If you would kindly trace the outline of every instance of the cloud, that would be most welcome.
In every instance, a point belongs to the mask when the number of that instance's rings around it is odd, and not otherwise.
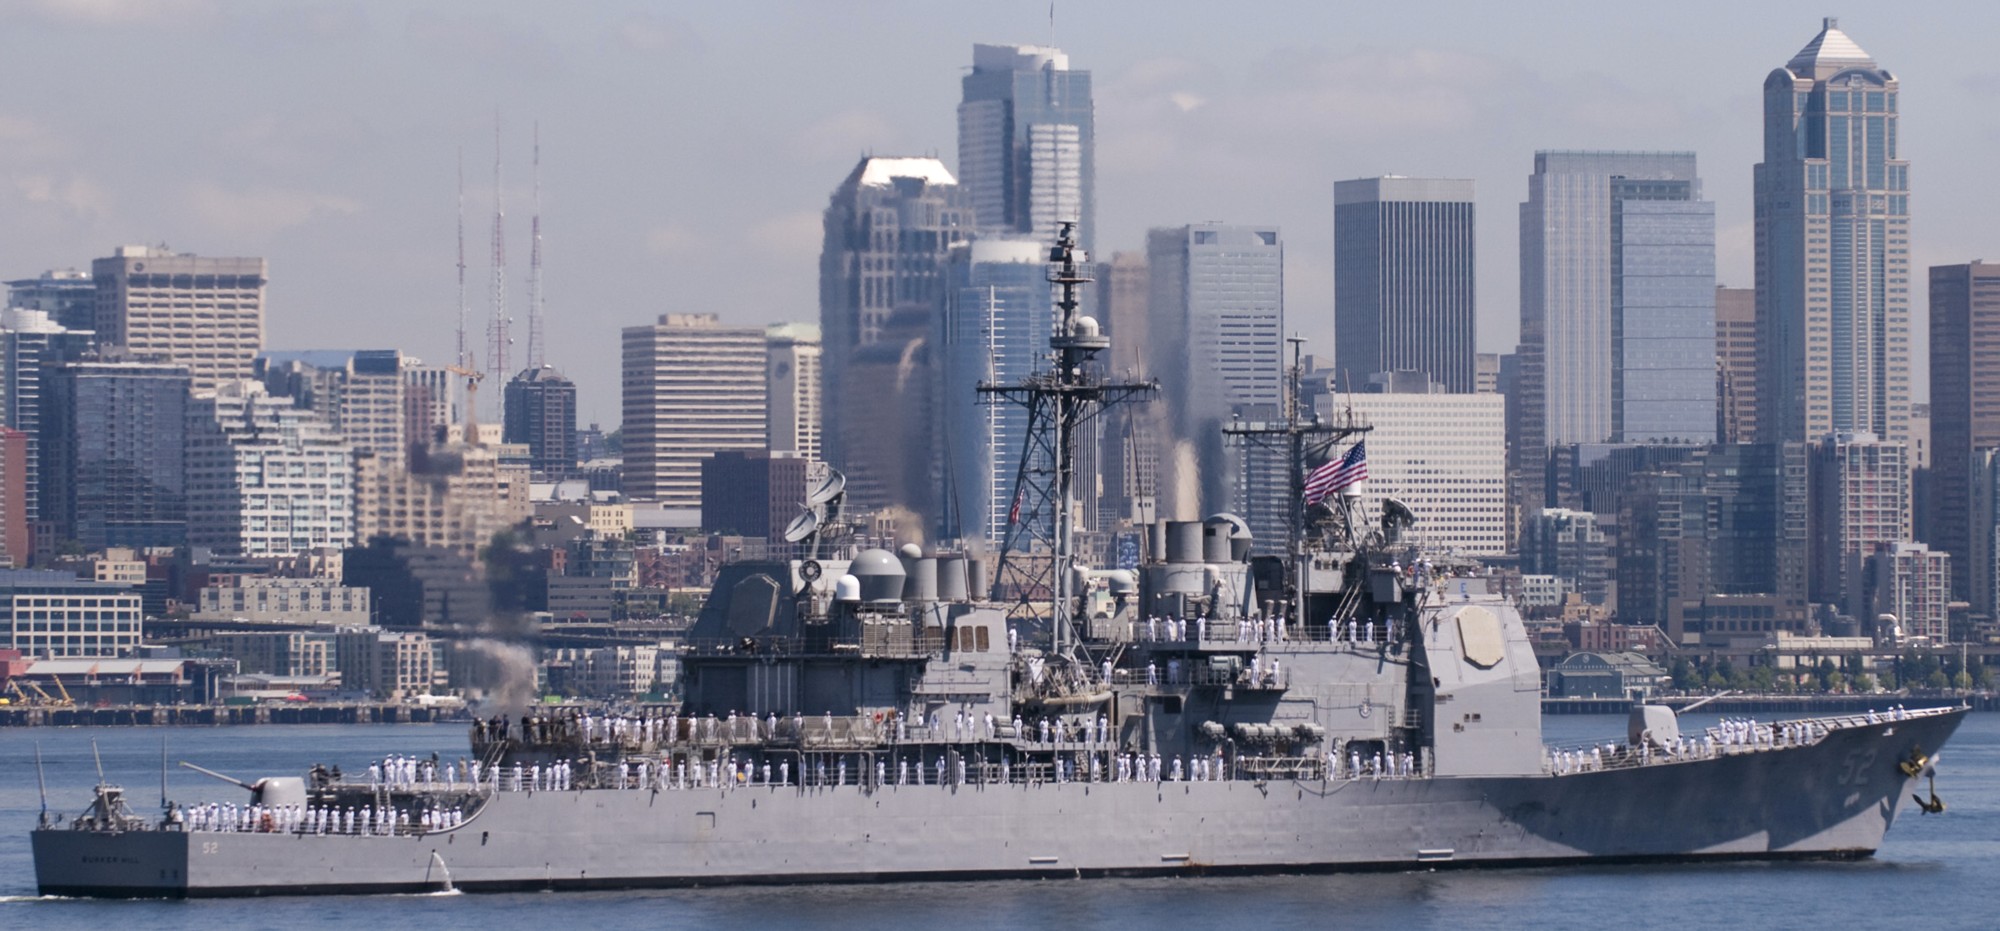
[[[183,24],[212,17],[219,11],[214,0],[19,0],[13,11],[51,24],[117,28],[166,24]]]
[[[630,14],[610,27],[610,35],[616,43],[633,50],[650,54],[697,54],[705,50],[706,44],[701,35],[686,21],[678,17],[647,11]]]
[[[243,237],[266,236],[326,216],[355,214],[362,210],[361,204],[351,199],[334,194],[260,186],[243,190],[230,190],[208,181],[194,186],[187,195],[187,206],[195,217],[226,234]]]
[[[561,70],[561,57],[554,40],[548,33],[525,28],[501,19],[497,13],[489,15],[448,15],[420,9],[408,15],[406,35],[419,49],[419,53],[444,56],[445,60],[472,61],[498,69],[511,76],[542,75]]]
[[[14,175],[9,179],[16,193],[28,204],[56,207],[76,217],[89,218],[105,215],[110,209],[111,197],[105,189],[90,179],[74,174],[62,178],[41,174]]]
[[[51,160],[65,155],[69,149],[68,142],[49,126],[31,119],[0,114],[0,157],[11,163]]]

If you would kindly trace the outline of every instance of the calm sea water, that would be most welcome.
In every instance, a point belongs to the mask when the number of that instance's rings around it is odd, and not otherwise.
[[[276,726],[203,729],[0,729],[0,929],[202,929],[208,931],[273,928],[708,928],[813,929],[1142,928],[1154,931],[1371,927],[1673,929],[1743,926],[1780,928],[1917,927],[1940,929],[2000,927],[2000,904],[1992,895],[2000,873],[2000,714],[1972,715],[1943,756],[1938,790],[1951,807],[1943,816],[1922,816],[1907,804],[1877,858],[1862,863],[1686,865],[1208,879],[1049,881],[498,895],[335,897],[185,902],[113,902],[35,899],[27,834],[39,807],[33,751],[40,744],[53,808],[80,810],[95,777],[91,745],[95,739],[108,778],[125,785],[137,808],[148,809],[159,793],[161,738],[170,756],[241,776],[300,773],[315,760],[355,767],[389,752],[460,756],[467,748],[463,729],[439,725]],[[1564,744],[1623,733],[1622,717],[1547,718],[1547,739]],[[168,794],[177,799],[241,797],[235,789],[177,767],[168,773]]]

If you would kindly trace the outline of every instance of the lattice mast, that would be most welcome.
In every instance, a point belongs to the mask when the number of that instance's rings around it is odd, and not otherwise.
[[[488,375],[502,380],[509,376],[511,337],[506,294],[506,256],[504,232],[504,209],[502,196],[501,129],[499,118],[495,117],[495,155],[493,171],[493,188],[494,210],[492,223],[491,264],[492,279],[490,285],[491,315],[488,328]]]
[[[541,194],[539,147],[539,123],[535,122],[533,130],[533,212],[531,220],[531,246],[529,280],[529,328],[527,348],[527,367],[531,370],[538,370],[544,365],[546,344],[542,281],[542,238],[540,226]]]
[[[1029,417],[1016,477],[1012,508],[994,577],[993,599],[1015,601],[1013,616],[1040,614],[1039,605],[1045,597],[1054,655],[1072,655],[1076,642],[1072,572],[1075,562],[1074,533],[1078,512],[1076,468],[1079,427],[1107,407],[1128,400],[1149,399],[1158,393],[1157,381],[1108,383],[1090,363],[1111,344],[1094,320],[1079,315],[1081,286],[1091,282],[1076,244],[1076,221],[1063,221],[1050,254],[1049,282],[1058,289],[1058,315],[1050,341],[1050,369],[1031,374],[1016,385],[981,384],[978,389],[989,403],[1012,402],[1026,407]]]

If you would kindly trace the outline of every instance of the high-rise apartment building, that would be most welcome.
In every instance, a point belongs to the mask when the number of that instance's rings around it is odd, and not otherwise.
[[[1523,442],[1530,451],[1570,443],[1666,441],[1711,442],[1715,419],[1714,205],[1702,199],[1693,153],[1538,151],[1527,200],[1521,207],[1521,294]]]
[[[530,472],[539,479],[555,481],[570,477],[578,463],[576,424],[577,393],[575,384],[552,367],[545,365],[520,371],[505,388],[503,442],[528,446]]]
[[[1975,262],[1929,268],[1931,454],[1934,466],[1931,471],[1928,542],[1953,556],[1953,595],[1962,600],[1972,600],[1973,536],[1990,532],[1990,515],[1983,524],[1975,515],[1972,500],[1977,452],[2000,447],[2000,265]]]
[[[49,320],[67,330],[88,333],[94,330],[96,309],[96,285],[90,274],[72,268],[46,271],[38,277],[5,282],[8,289],[7,308],[36,311],[46,314]]]
[[[1607,597],[1611,556],[1609,540],[1594,513],[1560,508],[1539,510],[1526,521],[1521,544],[1522,572],[1553,576],[1560,580],[1563,591],[1581,594],[1593,604],[1604,604]]]
[[[32,557],[32,542],[26,504],[26,479],[29,439],[24,432],[0,426],[0,567],[14,568],[27,566]]]
[[[1866,621],[1871,625],[1885,615],[1894,618],[1901,638],[1923,638],[1937,644],[1948,641],[1951,564],[1951,554],[1933,550],[1921,543],[1896,542],[1879,546],[1864,561],[1863,601]],[[1877,637],[1887,639],[1890,633],[1877,627],[1872,630]]]
[[[351,445],[316,415],[266,391],[258,381],[238,380],[193,393],[188,401],[187,452],[188,543],[223,556],[256,557],[287,556],[322,547],[344,548],[355,542],[354,454]]]
[[[1465,555],[1496,555],[1509,551],[1505,534],[1506,458],[1503,398],[1497,394],[1459,393],[1427,390],[1360,393],[1319,398],[1321,419],[1332,421],[1351,409],[1355,419],[1374,428],[1360,438],[1365,441],[1369,473],[1356,511],[1365,521],[1379,517],[1382,499],[1394,498],[1408,505],[1418,518],[1412,532],[1429,545]],[[1294,503],[1288,488],[1283,493],[1287,506]]]
[[[1902,441],[1911,400],[1909,218],[1909,167],[1899,144],[1899,82],[1827,18],[1820,33],[1764,82],[1764,158],[1755,170],[1756,284],[1761,340],[1759,432],[1762,437],[1814,442],[1835,432],[1869,432],[1890,441]]]
[[[217,258],[175,253],[147,246],[122,246],[111,257],[94,260],[92,271],[95,286],[97,338],[101,345],[124,347],[138,358],[186,366],[195,390],[210,390],[229,380],[253,378],[253,361],[262,348],[264,332],[263,310],[267,265],[262,258]]]
[[[715,314],[663,314],[656,323],[622,329],[622,400],[624,443],[624,487],[629,497],[675,509],[700,507],[701,463],[715,452],[728,449],[764,449],[766,441],[765,327],[724,327]]]
[[[953,251],[943,309],[931,344],[939,375],[935,409],[938,456],[943,471],[937,524],[943,536],[1002,540],[1015,508],[1013,499],[1028,423],[1026,408],[979,395],[980,384],[1014,385],[1047,365],[1046,356],[1054,319],[1045,246],[1035,239],[981,238]]]
[[[441,430],[459,422],[457,399],[461,390],[462,378],[443,367],[424,365],[420,359],[405,355],[401,360],[404,382],[405,413],[404,428],[406,448],[436,441]]]
[[[1717,441],[1727,443],[1755,442],[1758,402],[1757,387],[1758,341],[1754,289],[1717,287],[1715,296],[1717,376]]]
[[[820,326],[814,324],[790,323],[767,327],[767,449],[773,453],[788,453],[807,460],[821,461],[824,455],[822,439],[823,417],[823,349]]]
[[[1386,176],[1337,182],[1335,186],[1335,366],[1342,380],[1357,387],[1377,372],[1418,371],[1452,392],[1477,391],[1474,356],[1474,222],[1473,181]]]
[[[188,511],[185,463],[189,374],[183,366],[133,362],[82,361],[61,364],[44,373],[45,404],[42,433],[41,513],[51,544],[75,543],[88,552],[113,547],[179,546],[186,542]]]
[[[407,386],[402,370],[403,358],[397,350],[323,350],[272,352],[259,355],[254,369],[269,394],[290,399],[295,405],[310,411],[341,436],[356,452],[388,457],[403,456],[407,450],[406,416]]]
[[[24,508],[18,516],[32,526],[41,522],[40,505],[41,434],[45,403],[44,373],[53,366],[81,358],[92,348],[95,335],[87,330],[71,330],[56,322],[48,311],[23,307],[10,307],[0,314],[0,424],[24,433],[25,451],[24,472],[19,476]]]
[[[498,532],[517,525],[533,513],[530,497],[530,477],[524,465],[503,462],[496,447],[456,442],[427,442],[416,447],[406,462],[403,457],[359,456],[355,473],[355,540],[372,548],[377,539],[404,541],[423,549],[449,550],[456,559],[474,559]],[[374,556],[384,556],[384,550],[374,547]]]
[[[1624,623],[1661,625],[1676,644],[1694,644],[1706,639],[1779,631],[1804,632],[1808,624],[1809,460],[1805,444],[1725,444],[1698,448],[1684,460],[1632,473],[1620,502],[1617,568],[1618,614]]]
[[[1909,473],[1904,443],[1882,440],[1867,432],[1831,435],[1813,447],[1812,500],[1814,564],[1809,593],[1814,602],[1836,604],[1849,614],[1865,621],[1868,611],[1863,584],[1863,563],[1877,548],[1911,539]]]
[[[1204,223],[1149,231],[1148,248],[1151,358],[1161,374],[1172,419],[1177,460],[1194,462],[1196,477],[1172,469],[1176,501],[1182,507],[1194,503],[1205,513],[1235,508],[1245,475],[1238,450],[1225,448],[1221,426],[1240,414],[1253,419],[1271,419],[1284,403],[1283,245],[1277,228]],[[1259,540],[1280,541],[1284,535],[1272,536],[1246,513]],[[1189,487],[1191,478],[1199,481],[1197,501],[1185,501]],[[1201,513],[1163,514],[1161,518],[1194,519]]]
[[[909,340],[927,337],[940,301],[948,252],[973,231],[973,214],[962,187],[939,159],[926,157],[869,157],[863,157],[833,194],[825,214],[820,273],[821,396],[825,399],[821,443],[825,460],[858,477],[861,461],[851,459],[844,436],[860,423],[871,421],[886,398],[851,390],[847,372],[858,355],[868,354],[878,366],[886,356],[902,358]],[[855,503],[870,509],[902,500],[908,489],[887,490],[873,497],[865,488]],[[911,375],[912,384],[928,384],[931,373],[927,369]],[[859,440],[854,455],[869,457],[866,442]],[[928,359],[919,351],[910,359],[921,366]],[[880,371],[866,379],[881,382]]]
[[[1090,71],[1071,70],[1068,55],[1052,47],[975,44],[972,71],[962,79],[962,101],[959,108],[958,179],[966,187],[979,229],[1028,237],[1052,243],[1060,221],[1077,220],[1077,242],[1087,251],[1093,247],[1095,226],[1094,121]]]

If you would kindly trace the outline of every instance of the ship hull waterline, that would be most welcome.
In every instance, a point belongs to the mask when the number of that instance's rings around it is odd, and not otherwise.
[[[317,894],[594,889],[724,885],[1364,871],[1718,860],[1859,859],[1873,855],[1903,801],[1923,788],[1924,774],[1906,775],[1897,765],[1944,744],[1966,713],[1956,712],[1839,728],[1811,745],[1568,775],[1255,781],[797,787],[501,792],[459,828],[412,836],[39,829],[31,837],[41,895],[174,898]]]

